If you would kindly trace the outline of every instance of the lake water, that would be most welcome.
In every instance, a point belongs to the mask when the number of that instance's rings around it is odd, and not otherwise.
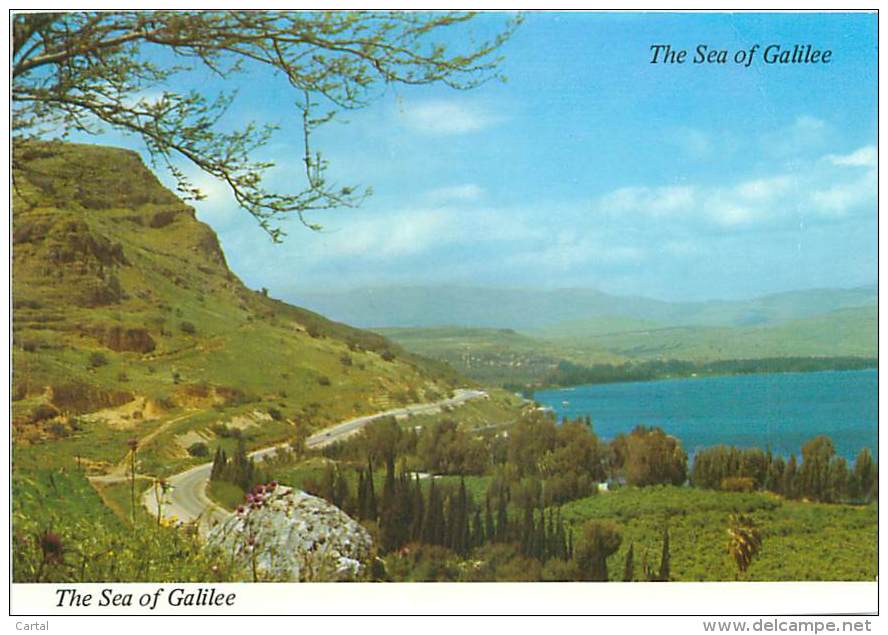
[[[862,447],[869,447],[878,456],[877,437],[877,369],[862,370],[723,376],[581,386],[536,392],[534,398],[557,413],[559,420],[563,417],[591,416],[596,434],[609,440],[621,432],[628,432],[638,424],[657,426],[680,439],[690,456],[697,448],[721,444],[768,449],[779,455],[800,454],[801,444],[819,434],[830,435],[838,454],[852,461]]]

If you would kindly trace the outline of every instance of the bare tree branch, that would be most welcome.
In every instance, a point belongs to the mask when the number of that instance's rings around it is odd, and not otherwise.
[[[369,189],[333,186],[325,177],[327,163],[311,144],[312,132],[332,117],[334,110],[319,116],[312,115],[323,99],[336,109],[363,108],[389,84],[441,84],[467,90],[497,77],[498,50],[521,21],[519,16],[507,20],[498,34],[479,43],[445,45],[432,38],[448,28],[465,27],[475,18],[471,13],[198,11],[19,13],[13,15],[13,127],[16,141],[52,132],[98,133],[100,123],[141,136],[151,156],[161,159],[176,179],[180,193],[199,198],[200,194],[173,161],[177,155],[228,184],[236,200],[276,242],[284,235],[277,223],[291,213],[312,230],[320,227],[306,218],[308,212],[359,205],[370,193]],[[224,79],[265,66],[281,73],[299,96],[303,135],[304,189],[292,194],[266,190],[262,175],[274,164],[253,157],[271,137],[274,127],[249,123],[241,132],[221,132],[217,123],[231,103],[231,95],[221,95],[212,100],[198,93],[172,91],[175,76],[193,69],[189,64],[158,66],[147,53],[156,48],[169,50],[183,60],[193,60]],[[165,92],[155,102],[139,97],[147,91],[160,88]]]

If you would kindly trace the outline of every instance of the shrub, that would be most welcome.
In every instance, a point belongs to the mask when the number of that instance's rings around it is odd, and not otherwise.
[[[186,321],[180,322],[180,328],[182,332],[187,334],[192,335],[196,333],[196,329],[193,323]]]
[[[175,401],[169,396],[165,396],[157,399],[157,404],[162,408],[166,410],[170,410],[175,409],[177,405]]]
[[[203,457],[208,456],[209,452],[207,445],[203,442],[196,442],[189,446],[187,450],[190,455],[194,457]]]
[[[388,362],[392,362],[395,358],[395,357],[394,353],[387,349],[383,350],[380,354],[383,360]]]
[[[319,377],[318,376],[318,381],[319,385],[324,386],[330,386],[331,382],[330,378],[324,375],[323,375]]]
[[[272,417],[272,419],[276,421],[280,421],[283,419],[283,415],[280,410],[274,407],[270,407],[268,410],[268,414]]]
[[[108,364],[108,359],[103,353],[99,352],[94,352],[89,355],[89,368],[97,368]]]
[[[723,479],[720,484],[720,489],[724,491],[733,492],[752,492],[755,488],[755,482],[753,478],[749,477],[729,477]]]
[[[69,436],[69,431],[67,427],[63,423],[59,422],[55,422],[49,425],[48,430],[50,434],[57,438],[63,438]]]
[[[26,383],[19,381],[13,381],[13,388],[11,397],[13,401],[19,401],[27,397],[27,387]]]
[[[50,405],[46,404],[41,404],[31,413],[31,421],[34,423],[53,418],[59,414],[57,409]]]
[[[222,438],[233,438],[238,439],[243,436],[241,429],[229,427],[226,425],[217,423],[210,426],[210,428],[213,433]]]

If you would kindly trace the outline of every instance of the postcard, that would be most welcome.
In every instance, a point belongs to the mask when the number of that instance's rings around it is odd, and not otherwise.
[[[11,613],[24,630],[40,630],[52,616],[388,614],[845,615],[853,631],[878,610],[878,13],[181,10],[11,12],[11,203]],[[752,630],[795,630],[769,617]]]

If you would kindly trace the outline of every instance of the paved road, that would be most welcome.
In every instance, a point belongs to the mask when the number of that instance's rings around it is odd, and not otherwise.
[[[212,463],[206,463],[177,474],[166,479],[173,487],[163,508],[163,517],[167,519],[175,518],[181,521],[190,522],[199,519],[198,527],[201,534],[205,535],[213,525],[224,519],[230,513],[212,502],[206,494]],[[348,420],[317,432],[307,439],[306,446],[311,449],[318,449],[346,438],[370,423],[386,417],[432,413],[446,406],[456,406],[473,399],[487,397],[487,393],[480,390],[457,389],[453,397],[429,404],[417,404]],[[153,488],[143,493],[142,502],[152,515],[157,516],[157,505]],[[254,451],[248,455],[255,459],[262,459],[289,445],[284,443]]]

